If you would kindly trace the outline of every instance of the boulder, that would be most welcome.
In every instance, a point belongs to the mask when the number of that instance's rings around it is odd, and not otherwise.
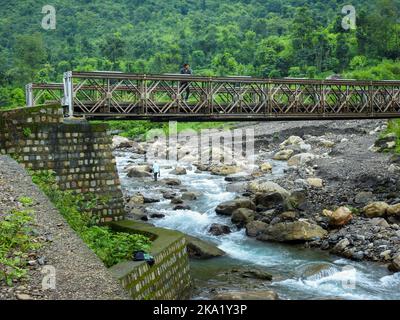
[[[381,227],[386,228],[390,227],[389,223],[383,218],[372,218],[370,221],[370,222],[373,226],[377,226]]]
[[[237,224],[235,225],[243,226],[250,222],[250,221],[254,220],[255,211],[250,209],[244,208],[238,208],[240,209],[236,209],[232,214],[231,219],[232,223]]]
[[[315,159],[315,155],[310,153],[301,153],[291,157],[288,161],[288,165],[291,166],[303,166],[308,163]]]
[[[273,157],[274,160],[279,160],[284,161],[290,159],[290,158],[294,153],[294,151],[290,149],[285,149],[276,153]]]
[[[153,213],[155,214],[151,214],[150,217],[154,219],[160,219],[165,217],[165,215],[163,214],[157,213]]]
[[[214,295],[213,300],[279,300],[279,296],[276,292],[272,291],[262,290],[264,291],[237,291],[221,292]]]
[[[385,216],[389,207],[389,206],[387,203],[383,202],[373,202],[364,207],[362,211],[368,218],[380,217]]]
[[[119,136],[113,136],[112,141],[112,147],[115,151],[115,149],[128,148],[132,147],[133,143],[134,142],[125,137]]]
[[[392,216],[396,216],[400,217],[400,203],[398,204],[392,205],[387,208],[387,215]]]
[[[258,240],[265,241],[289,242],[296,241],[296,242],[303,241],[309,241],[323,238],[327,235],[327,231],[323,229],[319,226],[308,221],[304,219],[299,219],[298,221],[290,222],[282,222],[271,225],[269,225],[263,233],[257,237]]]
[[[323,180],[319,178],[307,178],[307,180],[306,180],[308,184],[312,187],[317,188],[322,188],[323,186]]]
[[[208,231],[209,233],[213,235],[218,236],[231,233],[231,230],[229,226],[216,223],[213,223],[210,227]]]
[[[138,205],[143,204],[145,203],[145,199],[143,195],[139,193],[134,193],[130,198],[128,202],[128,205]]]
[[[144,197],[144,203],[155,203],[160,202],[160,199],[147,197]]]
[[[332,141],[322,138],[321,138],[318,143],[318,145],[319,145],[326,148],[331,148],[335,146],[335,143]]]
[[[393,259],[391,263],[388,268],[389,268],[390,271],[395,272],[400,272],[400,254],[397,254]]]
[[[197,199],[197,194],[193,192],[185,192],[183,193],[182,193],[181,197],[183,200],[187,200],[192,201]]]
[[[353,216],[351,210],[346,207],[340,207],[334,211],[326,210],[323,211],[323,215],[329,218],[329,224],[334,227],[340,227],[345,225],[352,220]]]
[[[176,167],[175,169],[169,172],[170,174],[179,175],[186,175],[187,173],[186,169],[183,167]]]
[[[130,216],[135,220],[149,221],[148,220],[147,214],[144,211],[143,209],[139,208],[133,208],[130,212]]]
[[[272,170],[272,165],[270,163],[266,162],[267,163],[262,163],[260,166],[260,170],[263,172],[271,172]]]
[[[252,221],[245,225],[247,237],[248,236],[251,237],[256,237],[262,233],[264,232],[264,231],[268,226],[268,224],[264,222],[260,221]]]
[[[368,203],[372,200],[374,196],[372,192],[368,192],[362,191],[364,192],[360,192],[355,196],[354,201],[356,204],[360,204],[364,205]]]
[[[168,190],[162,190],[161,192],[162,194],[164,199],[173,199],[176,195],[176,193],[172,191]]]
[[[213,166],[211,169],[211,173],[214,175],[218,175],[225,176],[233,174],[238,173],[241,171],[241,168],[237,166],[231,165],[223,165],[221,166]]]
[[[182,204],[184,202],[181,197],[173,197],[175,198],[171,199],[171,204]]]
[[[350,245],[350,241],[346,238],[344,238],[337,243],[332,250],[333,253],[341,253]]]
[[[304,143],[304,141],[301,137],[297,136],[290,136],[289,138],[280,144],[280,148],[283,149],[286,147],[284,146],[296,145],[300,145]]]
[[[275,192],[271,192],[269,193],[256,193],[255,198],[255,204],[263,206],[266,209],[270,209],[278,207],[279,205],[283,205],[285,201],[285,199],[282,195],[281,193]]]
[[[162,179],[160,182],[166,185],[172,186],[176,186],[181,185],[181,181],[179,179],[171,178],[164,178],[166,179]]]
[[[396,145],[396,143],[397,137],[395,133],[390,133],[386,135],[382,137],[381,137],[375,142],[374,147],[379,151],[383,151],[387,149],[391,149],[395,147]]]
[[[215,210],[217,214],[231,216],[233,212],[237,209],[241,208],[245,208],[253,210],[257,209],[256,208],[255,204],[250,200],[246,198],[241,198],[229,201],[219,204]]]
[[[258,180],[260,181],[255,181],[249,182],[248,186],[248,190],[254,193],[272,193],[276,192],[281,194],[283,198],[284,197],[288,197],[290,194],[287,190],[280,186],[278,184],[271,181],[264,181]]]
[[[201,240],[192,236],[186,235],[185,236],[187,243],[187,249],[188,253],[191,258],[203,259],[207,259],[221,256],[225,255],[225,252],[220,249],[216,246],[213,243]]]
[[[173,210],[177,211],[175,210],[191,210],[191,207],[188,205],[182,204],[178,204],[174,206],[173,209]]]
[[[140,178],[150,177],[153,175],[147,170],[147,166],[132,166],[128,168],[128,171],[127,176],[131,178],[135,177]]]

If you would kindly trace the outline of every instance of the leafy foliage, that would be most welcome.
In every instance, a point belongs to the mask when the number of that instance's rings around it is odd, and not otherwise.
[[[357,12],[357,30],[344,30],[340,24],[344,16],[340,11],[347,2],[340,0],[266,0],[204,0],[200,1],[164,0],[141,1],[137,0],[99,1],[73,0],[56,0],[52,2],[57,11],[57,30],[44,30],[39,27],[43,16],[41,9],[45,2],[32,0],[23,1],[3,3],[0,13],[0,106],[15,106],[23,103],[24,84],[34,81],[61,82],[63,72],[70,70],[113,70],[142,73],[154,73],[177,72],[183,62],[191,63],[196,75],[247,75],[267,77],[325,77],[333,73],[366,69],[355,74],[356,78],[381,79],[387,76],[399,78],[400,34],[399,12],[400,0],[352,0]],[[393,64],[393,74],[384,71],[389,64]]]
[[[135,250],[148,250],[150,247],[150,240],[146,237],[142,235],[123,233],[121,232],[115,233],[107,227],[101,227],[94,225],[95,221],[90,215],[90,209],[94,208],[101,200],[94,197],[91,199],[86,198],[81,195],[66,191],[59,190],[54,177],[54,172],[50,171],[41,171],[39,172],[32,172],[32,181],[38,185],[54,204],[70,225],[80,236],[89,247],[94,251],[107,267],[109,267],[123,260],[129,260]]]
[[[5,281],[10,287],[16,279],[18,280],[27,276],[27,263],[29,254],[40,248],[40,243],[34,238],[32,224],[33,219],[31,210],[14,210],[0,219],[0,281]],[[28,198],[25,198],[22,203],[28,203]]]

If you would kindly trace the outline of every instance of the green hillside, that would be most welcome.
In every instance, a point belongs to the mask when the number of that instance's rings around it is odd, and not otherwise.
[[[346,31],[341,27],[342,7],[349,2],[336,0],[313,1],[305,0],[186,0],[150,0],[146,1],[132,0],[95,0],[55,0],[51,3],[57,10],[57,24],[55,30],[44,30],[41,26],[42,8],[48,1],[27,0],[12,2],[2,0],[0,15],[0,107],[24,104],[24,84],[34,81],[60,81],[62,73],[68,70],[114,70],[153,73],[176,72],[184,61],[191,63],[196,74],[217,75],[250,75],[266,77],[325,77],[333,73],[344,73],[346,77],[370,79],[397,79],[400,74],[400,64],[397,60],[400,56],[400,0],[363,0],[351,1],[357,11],[357,29]]]

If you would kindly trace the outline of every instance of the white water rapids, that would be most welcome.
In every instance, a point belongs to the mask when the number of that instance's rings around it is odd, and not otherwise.
[[[391,275],[384,266],[368,262],[357,262],[333,256],[319,250],[307,249],[299,245],[289,245],[256,241],[246,236],[244,230],[237,230],[230,221],[229,217],[216,215],[215,208],[219,203],[236,198],[236,194],[226,189],[228,183],[220,176],[214,176],[207,172],[195,173],[195,166],[185,175],[177,176],[168,174],[177,163],[160,162],[161,170],[161,178],[179,178],[183,184],[177,188],[201,193],[197,200],[184,202],[190,205],[191,210],[182,210],[174,211],[170,201],[163,199],[160,191],[167,188],[161,184],[152,182],[151,179],[128,178],[124,169],[128,164],[141,163],[143,159],[134,160],[131,153],[121,152],[117,155],[117,165],[123,189],[129,194],[140,192],[145,196],[161,199],[160,202],[149,204],[147,208],[149,213],[161,213],[166,216],[161,219],[150,219],[150,222],[157,226],[177,230],[202,239],[211,241],[227,253],[225,257],[202,261],[192,261],[193,277],[199,279],[199,286],[211,284],[229,287],[229,280],[226,284],[221,280],[214,279],[218,273],[232,267],[242,266],[263,268],[274,276],[273,281],[266,283],[266,287],[276,291],[282,299],[324,299],[328,298],[341,299],[400,299],[400,273]],[[208,228],[213,223],[221,223],[231,226],[233,233],[223,236],[213,236],[208,233]],[[284,167],[283,162],[274,162],[273,175],[282,175]],[[200,289],[194,299],[208,298],[207,288]],[[188,166],[179,162],[180,166]]]

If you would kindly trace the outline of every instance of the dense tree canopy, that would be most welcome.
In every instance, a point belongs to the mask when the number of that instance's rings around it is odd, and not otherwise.
[[[117,70],[129,72],[152,73],[177,72],[183,62],[191,63],[195,74],[216,75],[250,75],[264,77],[325,77],[333,73],[342,73],[351,78],[399,78],[400,72],[400,0],[353,0],[357,15],[356,30],[344,30],[341,25],[343,17],[342,8],[348,2],[339,0],[200,0],[144,0],[57,0],[51,1],[57,12],[56,30],[44,30],[41,25],[43,17],[42,8],[48,1],[25,0],[16,2],[1,1],[0,22],[0,106],[23,104],[23,88],[25,84],[34,81],[60,81],[63,72],[70,70]]]

